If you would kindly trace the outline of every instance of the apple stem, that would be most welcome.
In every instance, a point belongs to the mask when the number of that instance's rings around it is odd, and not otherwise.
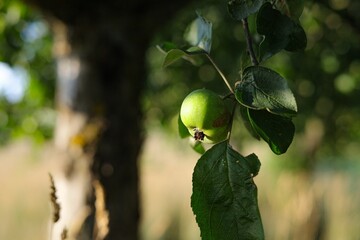
[[[232,94],[234,94],[234,92],[231,86],[225,76],[214,61],[208,53],[206,53],[207,58],[208,58],[221,77]]]
[[[235,101],[233,106],[231,116],[231,120],[229,124],[229,130],[228,141],[230,141],[231,134],[232,130],[234,117],[237,104],[237,102]]]

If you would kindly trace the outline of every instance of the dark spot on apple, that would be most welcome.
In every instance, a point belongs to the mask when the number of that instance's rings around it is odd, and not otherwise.
[[[221,127],[227,124],[229,120],[229,113],[226,111],[222,114],[213,122],[212,127],[217,128],[217,127]]]

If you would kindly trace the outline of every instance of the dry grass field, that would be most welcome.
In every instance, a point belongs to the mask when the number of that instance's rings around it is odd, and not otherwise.
[[[318,239],[329,240],[358,240],[360,235],[360,178],[357,173],[360,168],[352,167],[347,170],[337,171],[333,170],[319,171],[312,175],[303,173],[285,172],[275,172],[272,167],[272,162],[277,160],[269,158],[267,150],[257,149],[249,146],[249,152],[254,151],[258,154],[263,164],[259,176],[255,178],[259,191],[259,203],[262,214],[267,240],[307,240],[316,239],[314,236],[319,235]],[[196,240],[201,238],[190,207],[191,185],[192,171],[199,156],[188,148],[186,141],[170,136],[158,131],[151,131],[146,141],[141,159],[142,218],[141,227],[141,240]],[[52,158],[52,148],[50,143],[39,148],[24,140],[12,144],[0,150],[0,240],[37,240],[48,239],[48,227],[51,213],[49,201],[49,183],[48,174],[58,165]]]

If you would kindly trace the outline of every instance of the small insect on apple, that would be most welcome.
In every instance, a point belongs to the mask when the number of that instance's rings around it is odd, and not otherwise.
[[[224,140],[227,138],[230,119],[231,115],[225,104],[223,99],[215,93],[206,89],[199,89],[190,93],[183,101],[180,111],[180,116],[181,120],[187,128],[190,134],[198,141],[202,141],[208,143],[216,143]]]

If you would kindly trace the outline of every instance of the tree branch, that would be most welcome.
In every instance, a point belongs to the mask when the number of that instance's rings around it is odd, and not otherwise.
[[[259,63],[256,57],[256,55],[253,48],[253,44],[251,35],[249,29],[248,25],[248,21],[247,18],[244,18],[242,21],[243,26],[247,43],[247,46],[250,57],[253,65],[258,65]]]

